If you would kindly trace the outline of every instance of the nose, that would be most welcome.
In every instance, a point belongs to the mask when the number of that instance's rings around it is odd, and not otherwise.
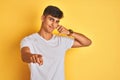
[[[58,25],[56,22],[53,22],[52,25],[55,29]]]

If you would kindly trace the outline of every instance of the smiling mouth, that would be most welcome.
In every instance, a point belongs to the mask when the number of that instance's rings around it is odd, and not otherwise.
[[[54,30],[54,27],[53,26],[49,26],[50,28],[50,29]]]

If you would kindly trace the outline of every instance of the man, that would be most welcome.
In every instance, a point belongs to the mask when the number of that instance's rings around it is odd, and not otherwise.
[[[64,26],[60,25],[59,24],[60,20],[63,16],[63,12],[58,8],[55,6],[49,6],[47,7],[46,7],[41,18],[42,21],[41,28],[38,33],[35,33],[28,36],[24,38],[21,42],[21,52],[22,60],[27,63],[29,63],[29,65],[31,73],[31,80],[64,80],[64,56],[66,51],[70,48],[76,48],[90,45],[91,44],[91,40],[87,38],[87,37],[82,34],[75,32],[70,29],[66,29]],[[59,33],[67,35],[68,36],[60,36],[53,34],[52,35],[52,31],[55,29],[57,29]],[[70,38],[71,37],[73,38]]]

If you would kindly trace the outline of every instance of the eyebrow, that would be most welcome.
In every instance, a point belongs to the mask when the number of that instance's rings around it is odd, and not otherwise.
[[[55,19],[53,17],[49,16],[49,18],[53,19],[54,21]],[[56,20],[56,22],[60,22],[60,20]]]

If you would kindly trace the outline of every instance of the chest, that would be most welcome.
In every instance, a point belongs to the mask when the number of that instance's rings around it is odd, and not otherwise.
[[[65,50],[64,50],[62,45],[58,42],[56,41],[48,43],[39,41],[36,41],[32,43],[33,49],[32,48],[32,53],[42,54],[44,56],[51,58],[63,57],[65,53]]]

